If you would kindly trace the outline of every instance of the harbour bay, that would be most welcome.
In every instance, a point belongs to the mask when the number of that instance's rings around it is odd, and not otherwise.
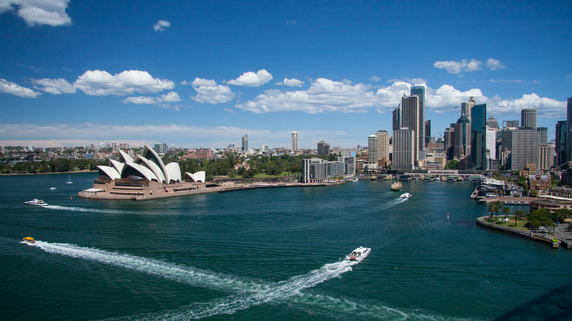
[[[466,181],[457,183],[411,181],[403,182],[403,191],[414,195],[410,200],[399,199],[400,193],[390,192],[390,182],[364,180],[339,186],[276,188],[198,195],[141,202],[127,201],[98,201],[76,198],[77,192],[91,186],[95,173],[72,174],[73,185],[66,185],[67,175],[0,177],[0,268],[2,279],[0,311],[6,320],[187,319],[207,317],[214,319],[337,320],[341,319],[382,320],[474,320],[528,316],[532,321],[537,310],[545,318],[563,311],[551,301],[555,298],[570,307],[572,280],[569,269],[572,264],[572,252],[475,226],[476,217],[487,215],[487,208],[469,199],[474,186]],[[359,264],[352,265],[341,261],[344,256],[359,246],[372,247],[372,253]],[[27,207],[23,202],[36,197],[48,202],[47,208]],[[40,240],[34,247],[19,243],[25,235]]]

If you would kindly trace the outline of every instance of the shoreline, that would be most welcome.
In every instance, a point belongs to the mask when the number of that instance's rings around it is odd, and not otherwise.
[[[491,216],[480,216],[475,222],[477,226],[488,228],[502,232],[525,238],[546,243],[551,244],[553,248],[557,248],[561,246],[570,249],[572,248],[572,242],[570,239],[564,240],[558,238],[559,242],[555,246],[552,241],[555,236],[554,234],[546,233],[535,233],[531,231],[525,231],[512,228],[504,226],[500,226],[496,224],[485,221]]]
[[[34,173],[12,173],[8,174],[0,173],[0,177],[5,176],[26,176],[41,175],[45,175],[64,174],[68,174],[87,173],[98,172],[98,170],[82,170],[78,171],[58,172]]]

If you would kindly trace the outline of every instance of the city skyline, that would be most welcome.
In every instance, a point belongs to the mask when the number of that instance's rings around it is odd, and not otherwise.
[[[291,146],[291,132],[299,132],[298,147],[312,150],[318,141],[325,140],[333,147],[367,146],[369,136],[380,130],[392,131],[392,112],[414,85],[426,86],[424,120],[431,120],[432,137],[441,137],[448,126],[459,119],[461,104],[474,95],[476,104],[487,104],[487,112],[500,122],[520,118],[522,109],[537,109],[537,127],[548,127],[548,140],[555,139],[556,121],[566,120],[566,99],[572,96],[572,35],[566,28],[572,5],[565,1],[539,3],[532,1],[512,4],[468,2],[338,2],[334,4],[253,2],[247,3],[206,2],[163,4],[126,1],[109,5],[62,0],[52,0],[41,3],[7,0],[0,7],[1,40],[0,53],[0,145],[44,146],[51,147],[97,144],[103,141],[125,142],[133,146],[161,143],[183,147],[207,147],[224,148],[231,144],[239,145],[242,136],[248,132],[251,148],[267,144],[271,148]],[[468,15],[479,24],[466,23]]]

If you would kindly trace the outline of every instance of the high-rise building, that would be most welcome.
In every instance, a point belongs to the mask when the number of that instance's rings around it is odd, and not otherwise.
[[[326,143],[322,140],[323,141],[318,142],[317,147],[317,151],[318,155],[329,155],[330,153],[330,145]]]
[[[418,138],[418,150],[419,152],[416,159],[425,159],[425,135],[426,137],[425,128],[425,103],[424,105],[425,97],[425,90],[426,90],[424,86],[412,86],[410,91],[411,95],[415,95],[419,97],[419,118],[418,122],[419,122],[418,128],[419,132],[416,133]]]
[[[242,137],[242,152],[248,152],[248,138],[247,134],[243,136]]]
[[[443,148],[447,159],[453,159],[454,155],[453,156],[454,144],[454,124],[450,124],[452,125],[448,128],[446,128],[443,137],[443,141],[444,145]]]
[[[424,147],[422,148],[424,141],[424,135],[419,135],[420,132],[425,131],[420,128],[424,128],[424,122],[420,123],[420,116],[419,97],[414,95],[415,96],[408,96],[404,95],[402,98],[401,111],[401,123],[400,128],[406,128],[415,132],[416,137],[414,139],[413,143],[415,151],[414,154],[414,159],[416,160],[420,159],[419,152],[424,150]]]
[[[521,112],[521,118],[522,126],[523,128],[527,128],[536,129],[537,125],[537,110],[535,109],[522,109]]]
[[[536,128],[539,134],[539,145],[546,144],[548,143],[547,130],[547,128],[545,127],[538,127]]]
[[[495,128],[497,131],[499,127],[498,124],[498,120],[493,116],[489,116],[488,120],[487,118],[487,123],[486,125],[490,128]]]
[[[470,153],[471,157],[471,167],[474,169],[484,170],[488,169],[488,163],[486,155],[486,134],[487,136],[486,127],[486,104],[480,104],[472,107],[471,133],[471,149]]]
[[[397,108],[392,112],[393,126],[392,130],[395,130],[400,129],[401,125],[401,105],[399,104]]]
[[[471,123],[469,119],[463,114],[453,126],[454,130],[453,151],[453,156],[459,159],[469,156],[471,153]]]
[[[368,163],[377,165],[378,155],[378,137],[375,135],[370,135],[368,138]]]
[[[415,161],[415,146],[414,142],[416,137],[416,133],[412,130],[408,129],[393,130],[393,142],[392,169],[401,170],[409,170],[414,169]]]
[[[380,130],[376,132],[378,146],[377,144],[377,161],[385,159],[385,163],[389,161],[389,140],[390,136],[388,132],[384,130]]]
[[[486,151],[487,155],[486,156],[488,160],[497,160],[496,151],[496,142],[497,128],[493,128],[487,127],[486,130]],[[488,166],[487,169],[493,169],[492,167]],[[490,166],[490,161],[489,164]]]
[[[566,147],[568,146],[568,130],[567,121],[557,121],[556,128],[555,142],[556,156],[555,165],[560,166],[566,163],[569,156],[568,155]]]
[[[470,100],[467,102],[462,102],[461,105],[461,111],[462,115],[464,115],[470,120],[468,121],[472,121],[472,107],[475,106],[476,102],[474,98],[475,97],[470,97]]]
[[[502,149],[504,153],[509,152],[507,166],[511,170],[517,170],[524,169],[527,163],[532,163],[538,165],[539,150],[538,145],[538,132],[533,129],[505,129],[502,133]]]
[[[503,128],[518,128],[519,126],[519,120],[514,120],[510,121],[503,121]]]
[[[426,120],[425,123],[425,129],[424,127],[425,135],[425,146],[427,146],[427,144],[431,143],[431,120]]]
[[[567,98],[567,120],[566,118],[567,124],[567,135],[565,157],[566,155],[566,162],[571,161],[572,161],[572,97]]]
[[[291,143],[292,147],[291,151],[294,153],[298,150],[298,133],[296,132],[292,132],[291,135]]]
[[[554,158],[555,144],[541,144],[539,147],[539,168],[543,170],[549,170],[550,168],[554,166]]]
[[[165,154],[168,150],[168,146],[166,143],[163,143],[159,144],[154,144],[153,150],[158,154]],[[115,148],[115,143],[113,143],[113,144]]]

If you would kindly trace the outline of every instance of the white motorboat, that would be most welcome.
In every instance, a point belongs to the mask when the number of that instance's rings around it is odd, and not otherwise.
[[[405,193],[401,195],[400,198],[403,199],[409,199],[411,196],[412,198],[412,194],[408,193]]]
[[[359,180],[357,177],[353,179],[352,182],[359,182]]]
[[[350,254],[346,256],[346,260],[349,261],[360,262],[371,253],[371,248],[365,248],[361,245],[360,247],[351,252]]]
[[[40,206],[45,206],[49,205],[42,200],[39,200],[35,198],[36,199],[34,199],[30,201],[26,201],[25,204],[29,205]]]
[[[56,187],[50,187],[50,190],[56,190]]]

